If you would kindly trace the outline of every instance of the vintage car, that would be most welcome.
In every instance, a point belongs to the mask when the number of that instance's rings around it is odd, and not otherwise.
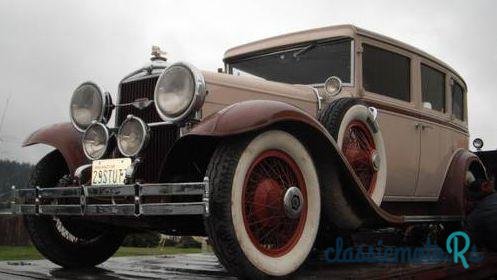
[[[202,71],[187,63],[169,63],[160,50],[154,47],[150,65],[133,72],[120,81],[115,103],[110,94],[93,82],[82,83],[73,93],[70,105],[71,122],[57,124],[38,130],[26,139],[24,145],[47,144],[56,148],[37,164],[29,186],[12,190],[15,196],[13,210],[23,215],[33,243],[46,258],[63,267],[81,267],[99,265],[115,253],[128,232],[152,230],[166,234],[207,236],[222,265],[237,277],[256,279],[289,276],[301,267],[313,249],[332,245],[337,234],[346,236],[360,229],[394,228],[407,229],[417,225],[459,223],[464,216],[467,203],[464,190],[468,180],[488,178],[480,157],[468,151],[467,85],[451,67],[420,50],[390,38],[349,25],[315,29],[266,39],[230,49],[225,53],[224,68],[216,72]],[[113,110],[115,123],[109,124]]]

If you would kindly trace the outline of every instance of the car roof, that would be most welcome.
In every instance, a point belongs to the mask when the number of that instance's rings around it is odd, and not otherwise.
[[[445,68],[459,78],[464,84],[466,88],[465,80],[449,65],[433,56],[417,48],[392,38],[351,25],[337,25],[319,28],[318,28],[285,34],[256,41],[252,42],[228,49],[224,55],[224,61],[228,61],[233,58],[246,55],[251,53],[255,53],[266,50],[322,39],[337,37],[348,37],[353,38],[358,35],[371,38],[378,41],[389,44],[416,54],[437,64]]]

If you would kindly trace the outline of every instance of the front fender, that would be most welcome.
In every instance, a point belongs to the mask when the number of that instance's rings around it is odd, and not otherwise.
[[[327,134],[326,129],[312,116],[300,109],[286,103],[276,101],[262,100],[252,100],[233,104],[206,118],[199,124],[190,131],[189,135],[214,136],[226,136],[239,134],[263,128],[282,121],[295,121],[305,123]]]
[[[262,100],[252,100],[234,104],[208,117],[201,122],[182,138],[173,149],[167,160],[172,164],[178,159],[187,160],[184,155],[191,154],[192,159],[198,159],[200,154],[197,150],[201,147],[210,146],[213,150],[217,142],[222,138],[272,127],[286,130],[297,136],[310,150],[319,170],[321,185],[336,186],[330,195],[333,201],[322,201],[339,212],[350,214],[346,220],[339,214],[333,218],[340,219],[343,228],[354,228],[374,225],[397,224],[403,223],[403,217],[390,214],[374,203],[361,185],[360,181],[343,155],[332,137],[316,118],[296,107],[282,102]]]
[[[59,123],[57,124],[50,125],[36,131],[26,138],[22,146],[25,147],[37,144],[45,144],[53,147],[59,151],[63,156],[72,175],[76,169],[87,162],[87,160],[82,149],[81,140],[81,133],[76,130],[71,123]]]

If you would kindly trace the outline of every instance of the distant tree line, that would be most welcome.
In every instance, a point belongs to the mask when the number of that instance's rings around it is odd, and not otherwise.
[[[20,163],[15,161],[5,160],[0,160],[0,202],[5,202],[9,200],[11,187],[13,185],[23,187],[27,185],[32,170],[34,166],[30,164],[26,163]]]

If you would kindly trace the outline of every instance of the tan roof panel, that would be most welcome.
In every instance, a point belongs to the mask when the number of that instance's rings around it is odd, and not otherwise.
[[[377,33],[373,32],[351,25],[338,25],[334,26],[325,27],[290,33],[264,39],[241,45],[227,50],[224,55],[225,60],[233,57],[274,48],[317,40],[335,37],[349,37],[353,38],[358,35],[368,37],[406,50],[430,60],[440,65],[459,77],[464,83],[464,80],[454,69],[444,62],[429,54],[417,48],[402,42]]]

